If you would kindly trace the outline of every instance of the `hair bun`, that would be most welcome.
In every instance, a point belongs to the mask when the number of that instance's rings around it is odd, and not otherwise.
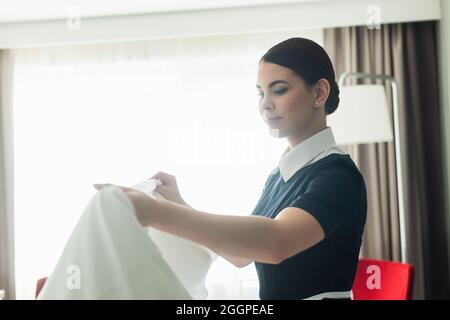
[[[339,104],[340,99],[339,98],[340,91],[337,83],[334,79],[330,84],[330,93],[327,99],[325,106],[325,110],[327,115],[328,115],[334,112],[337,108]]]

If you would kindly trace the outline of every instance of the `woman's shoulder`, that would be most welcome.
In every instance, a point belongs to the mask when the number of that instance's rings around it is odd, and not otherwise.
[[[337,196],[341,199],[346,199],[349,197],[352,199],[356,198],[362,200],[358,203],[365,207],[367,200],[367,194],[365,181],[363,176],[355,163],[348,154],[331,154],[318,161],[316,166],[311,171],[307,184],[313,184],[317,187],[319,186],[325,190],[328,190]]]
[[[311,173],[314,175],[320,173],[324,173],[349,174],[359,179],[364,179],[359,169],[349,154],[341,153],[332,153],[315,162]]]

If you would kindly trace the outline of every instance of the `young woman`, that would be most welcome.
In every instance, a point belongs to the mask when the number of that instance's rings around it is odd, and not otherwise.
[[[352,160],[336,146],[331,129],[326,124],[326,115],[335,111],[339,103],[339,91],[331,61],[322,47],[310,40],[296,37],[285,40],[268,50],[259,62],[256,87],[260,94],[259,111],[262,118],[267,124],[273,136],[286,139],[289,145],[281,156],[278,166],[270,173],[256,207],[250,215],[244,216],[201,212],[187,205],[181,196],[174,176],[161,172],[153,176],[164,183],[155,190],[166,196],[168,200],[151,198],[139,191],[121,186],[133,204],[138,219],[143,226],[150,226],[180,236],[204,245],[240,268],[254,261],[260,284],[260,299],[321,299],[325,298],[350,299],[366,217],[367,205],[365,184],[362,176]],[[99,189],[110,184],[95,185]]]

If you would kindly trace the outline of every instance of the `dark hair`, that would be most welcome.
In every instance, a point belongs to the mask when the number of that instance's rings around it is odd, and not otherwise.
[[[324,78],[330,83],[330,92],[325,105],[325,110],[326,114],[331,114],[337,109],[339,102],[339,95],[340,91],[335,79],[335,72],[331,61],[325,50],[315,42],[306,38],[294,37],[283,41],[270,48],[261,58],[259,62],[265,61],[281,65],[291,69],[301,77],[305,82],[309,86],[316,84],[318,80]]]

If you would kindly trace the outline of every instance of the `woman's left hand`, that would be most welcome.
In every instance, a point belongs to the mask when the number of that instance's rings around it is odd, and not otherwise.
[[[136,216],[141,225],[145,227],[149,226],[154,221],[156,217],[155,215],[160,211],[158,208],[159,204],[157,200],[139,190],[117,185],[114,186],[122,189],[128,197],[132,203],[134,207]],[[98,191],[104,187],[114,185],[114,184],[107,183],[105,184],[94,184],[94,186]]]

